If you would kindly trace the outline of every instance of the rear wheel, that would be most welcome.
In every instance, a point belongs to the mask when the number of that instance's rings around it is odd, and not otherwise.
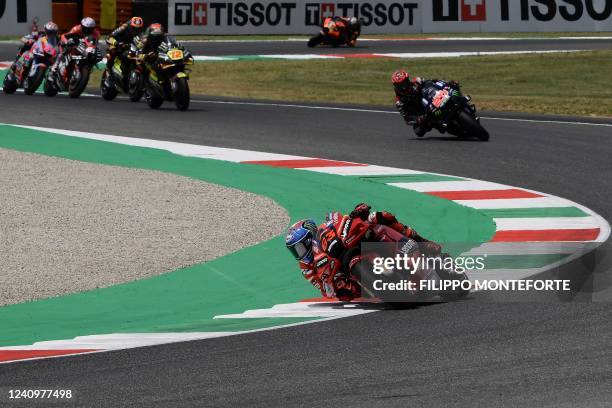
[[[43,88],[45,95],[49,97],[52,97],[58,94],[58,90],[54,83],[54,79],[49,76],[47,76]]]
[[[176,107],[180,110],[187,110],[189,106],[190,102],[190,92],[188,83],[187,78],[179,78],[175,80],[174,98]]]
[[[76,66],[73,71],[69,86],[69,98],[78,98],[82,94],[86,87],[89,80],[90,72],[90,66],[85,65],[81,67]]]
[[[319,34],[318,35],[313,37],[309,39],[308,44],[307,42],[308,47],[312,48],[322,43],[324,38],[323,35]]]
[[[16,92],[17,88],[17,83],[15,78],[13,74],[8,73],[5,77],[3,83],[3,89],[4,93],[8,94],[12,94]]]
[[[465,111],[461,111],[458,115],[457,120],[468,136],[477,138],[482,141],[489,141],[489,133],[481,126],[479,122]]]
[[[145,93],[145,98],[148,105],[151,109],[158,109],[163,103],[164,99],[156,93],[148,89]]]
[[[25,95],[30,95],[34,94],[41,84],[44,78],[45,69],[39,67],[33,76],[28,76],[25,82],[24,91]]]
[[[129,89],[128,89],[130,101],[134,102],[138,102],[142,98],[143,94],[144,84],[143,76],[137,71],[132,71],[129,78]]]
[[[108,79],[109,75],[108,70],[105,70],[101,80],[100,88],[101,92],[101,96],[107,101],[111,101],[115,99],[118,93],[118,91],[115,85],[111,83],[112,82]]]

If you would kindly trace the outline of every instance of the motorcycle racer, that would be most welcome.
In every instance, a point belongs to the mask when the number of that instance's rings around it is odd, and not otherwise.
[[[44,33],[40,32],[36,21],[34,21],[31,28],[31,32],[20,39],[22,45],[21,46],[17,54],[14,62],[10,69],[13,69],[18,60],[28,51],[31,49],[34,44]]]
[[[407,124],[412,126],[417,137],[422,137],[433,128],[429,120],[425,106],[422,103],[422,93],[424,89],[429,88],[442,89],[440,84],[444,83],[437,79],[428,79],[420,77],[411,77],[405,70],[398,70],[392,74],[392,83],[394,88],[396,99],[396,107]],[[449,81],[448,84],[452,86],[458,86],[457,81]]]
[[[32,52],[35,48],[36,44],[41,42],[40,49],[44,49],[45,43],[49,43],[52,47],[57,48],[58,46],[58,26],[53,21],[49,21],[43,26],[43,31],[37,33],[37,40],[27,47],[29,48],[22,53],[12,65],[10,68],[10,72],[17,73],[18,77],[23,72],[29,70],[33,60],[32,56]],[[30,35],[23,38],[35,38]]]
[[[74,45],[79,39],[87,37],[91,38],[96,45],[100,37],[100,32],[96,28],[96,23],[94,19],[90,17],[86,17],[81,20],[80,24],[76,25],[69,31],[61,36],[61,44],[64,48],[67,45]]]
[[[155,60],[158,55],[158,47],[165,41],[169,39],[174,44],[176,44],[181,48],[183,47],[173,38],[166,34],[162,25],[158,23],[154,23],[149,26],[140,37],[140,41],[136,42],[139,48],[139,52],[143,55],[144,59],[150,62]]]
[[[111,68],[116,57],[124,52],[127,47],[128,49],[134,38],[141,34],[144,26],[143,19],[135,16],[115,29],[108,37],[106,41],[108,47],[107,56],[107,68]]]
[[[352,17],[353,18],[346,17],[334,16],[326,19],[323,23],[323,28],[330,37],[334,39],[340,44],[345,44],[352,46],[356,43],[356,39],[359,35],[361,28],[358,18]],[[352,35],[354,31],[356,35]]]
[[[304,278],[310,282],[315,288],[319,289],[324,297],[329,297],[328,289],[324,288],[321,279],[318,275],[315,260],[316,255],[320,253],[326,253],[336,258],[340,258],[344,250],[343,245],[338,239],[334,230],[334,221],[342,218],[343,214],[339,212],[331,212],[326,217],[326,221],[317,228],[315,222],[311,220],[302,220],[295,223],[289,228],[285,241],[286,246],[298,262]],[[365,203],[359,203],[348,216],[352,219],[359,218],[374,225],[378,224],[387,226],[414,240],[423,244],[423,251],[431,255],[437,255],[441,253],[441,246],[423,237],[412,228],[399,222],[393,213],[385,211],[371,211],[371,207]],[[334,278],[334,286],[333,290],[339,299],[345,301],[351,300],[360,296],[360,287],[348,276],[344,273],[338,273]]]

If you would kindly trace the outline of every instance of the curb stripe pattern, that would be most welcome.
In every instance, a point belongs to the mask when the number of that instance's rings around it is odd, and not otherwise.
[[[28,126],[17,126],[63,135],[143,147],[162,149],[181,155],[258,165],[284,167],[340,175],[372,178],[394,187],[414,190],[454,201],[459,204],[479,209],[518,214],[533,211],[530,217],[494,217],[496,232],[491,241],[471,250],[473,254],[485,253],[490,255],[489,260],[497,256],[495,269],[480,271],[477,277],[481,279],[523,279],[579,257],[607,240],[610,234],[610,226],[602,217],[585,207],[562,198],[538,192],[472,179],[405,169],[316,158],[178,143]],[[68,340],[38,342],[28,346],[0,347],[0,363],[122,349],[225,336],[260,331],[261,329],[240,332],[174,333],[129,333],[83,336]],[[315,301],[273,306],[268,309],[248,310],[239,314],[215,316],[215,319],[282,317],[309,317],[321,319],[332,319],[373,312],[372,308],[365,309],[346,303]],[[571,216],[546,217],[546,209],[569,211]],[[409,176],[428,181],[399,184],[396,178]],[[268,330],[295,325],[289,324],[262,330]]]

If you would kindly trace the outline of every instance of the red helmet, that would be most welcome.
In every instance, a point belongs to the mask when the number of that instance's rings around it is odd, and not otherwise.
[[[412,83],[411,79],[409,75],[406,71],[402,70],[397,70],[399,71],[394,72],[392,76],[392,83],[396,92],[401,95],[408,93],[412,90]]]

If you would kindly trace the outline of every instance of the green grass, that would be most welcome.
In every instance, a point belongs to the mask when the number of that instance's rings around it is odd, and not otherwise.
[[[393,95],[390,83],[390,75],[395,69],[404,68],[414,74],[426,77],[453,79],[460,82],[465,93],[471,94],[480,110],[532,112],[551,114],[567,114],[585,116],[612,116],[612,88],[606,85],[612,82],[612,51],[507,56],[493,56],[407,60],[391,59],[364,59],[285,61],[281,60],[198,63],[194,66],[190,84],[193,93],[198,94],[293,101],[324,102],[393,106]]]

